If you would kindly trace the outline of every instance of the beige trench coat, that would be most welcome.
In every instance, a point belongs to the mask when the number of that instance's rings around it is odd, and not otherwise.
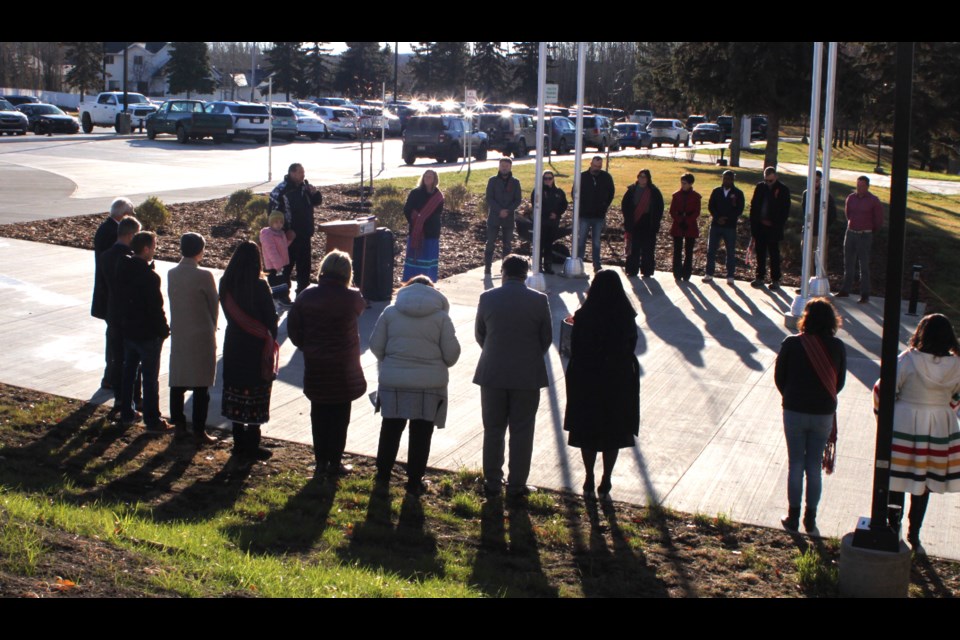
[[[186,258],[168,272],[168,296],[171,318],[171,339],[169,373],[169,386],[192,388],[214,386],[216,374],[216,330],[219,311],[219,302],[213,274],[209,271],[199,268],[194,261]]]

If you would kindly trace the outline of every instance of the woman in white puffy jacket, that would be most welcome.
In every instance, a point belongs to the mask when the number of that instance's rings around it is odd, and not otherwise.
[[[427,489],[422,479],[427,465],[434,426],[444,428],[447,410],[448,369],[456,363],[461,351],[449,313],[449,302],[428,277],[420,275],[411,279],[398,291],[395,304],[386,308],[378,320],[368,346],[379,362],[378,406],[383,418],[377,457],[377,481],[381,486],[389,481],[406,423],[410,420],[410,437],[407,465],[407,492],[421,496]]]

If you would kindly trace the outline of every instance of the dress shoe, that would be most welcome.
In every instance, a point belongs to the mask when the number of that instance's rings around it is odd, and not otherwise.
[[[173,431],[176,427],[162,418],[154,425],[149,425],[145,426],[145,432],[152,435],[161,435]]]
[[[858,301],[858,304],[868,304],[870,299],[869,296],[861,296]]]

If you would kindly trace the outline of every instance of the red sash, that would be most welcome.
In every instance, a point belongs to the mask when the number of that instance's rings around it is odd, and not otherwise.
[[[423,241],[423,229],[426,222],[442,205],[444,200],[443,196],[440,190],[436,189],[434,193],[425,204],[422,209],[418,211],[414,210],[411,217],[411,248],[418,250],[422,247]]]
[[[636,207],[633,214],[633,219],[635,223],[640,221],[642,217],[648,213],[649,209],[651,195],[650,194],[651,189],[648,187],[644,189],[639,202]]]
[[[279,345],[265,325],[244,312],[235,301],[230,293],[225,293],[223,300],[223,305],[225,310],[237,323],[242,330],[252,336],[263,340],[264,344],[261,357],[261,377],[266,381],[272,381],[277,378],[279,367]]]

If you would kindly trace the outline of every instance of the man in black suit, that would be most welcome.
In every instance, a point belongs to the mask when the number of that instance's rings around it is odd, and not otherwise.
[[[141,224],[134,216],[127,216],[120,221],[117,231],[118,235],[116,243],[100,255],[98,262],[98,268],[103,274],[107,292],[107,311],[106,315],[107,329],[108,353],[112,359],[108,364],[108,369],[111,373],[111,377],[108,381],[113,391],[115,400],[112,413],[120,412],[124,348],[119,287],[118,278],[118,265],[122,259],[133,254],[131,246],[134,235],[141,231]],[[140,382],[138,377],[135,383],[134,394],[134,403],[138,405],[140,398]]]
[[[485,478],[485,493],[489,496],[499,496],[503,480],[505,438],[508,428],[510,433],[509,473],[507,489],[507,498],[521,498],[531,491],[526,484],[531,464],[535,420],[541,388],[549,386],[544,357],[552,342],[551,313],[546,295],[526,287],[525,282],[529,268],[527,258],[510,254],[502,263],[503,286],[484,292],[480,298],[475,325],[475,337],[482,349],[473,382],[481,386],[481,405],[484,430],[483,467]]]
[[[134,208],[132,202],[126,198],[116,198],[111,205],[109,216],[97,229],[94,239],[95,265],[95,278],[91,309],[91,316],[107,321],[108,290],[105,275],[100,266],[100,256],[116,243],[118,236],[118,227],[121,220],[128,215],[133,215]],[[108,323],[105,350],[105,368],[101,384],[102,388],[111,389],[111,381],[116,375],[111,366],[119,357],[122,361],[122,354],[112,354]]]
[[[778,289],[780,285],[781,269],[780,243],[784,236],[784,227],[789,216],[791,203],[789,188],[778,179],[777,170],[773,167],[767,167],[764,171],[764,180],[757,184],[751,201],[750,224],[755,247],[756,277],[750,284],[755,288],[763,287],[766,271],[766,261],[768,254],[770,259],[771,289]]]

